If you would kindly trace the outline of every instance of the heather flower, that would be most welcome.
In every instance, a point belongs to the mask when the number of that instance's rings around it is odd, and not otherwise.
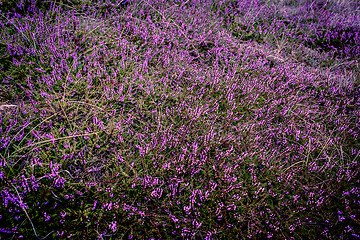
[[[118,1],[112,4],[97,3],[92,1],[66,6],[53,4],[44,12],[20,3],[11,7],[23,11],[2,13],[0,39],[5,45],[1,48],[4,64],[0,67],[8,103],[1,109],[0,166],[1,197],[12,224],[6,231],[21,224],[22,219],[33,219],[31,214],[44,215],[46,229],[53,228],[57,235],[75,238],[96,238],[127,236],[131,239],[145,237],[162,238],[171,233],[174,238],[281,238],[290,238],[295,234],[308,239],[316,220],[328,223],[316,225],[322,235],[346,238],[355,237],[351,219],[355,219],[359,193],[356,182],[359,146],[357,140],[359,120],[357,83],[359,43],[358,17],[355,13],[358,5],[348,1],[319,3],[307,0],[271,3],[264,1],[181,1],[140,1]],[[36,225],[22,233],[25,238],[42,238]],[[59,213],[60,221],[50,218],[51,212]],[[45,193],[44,197],[38,198],[39,190]],[[69,230],[75,223],[78,231]],[[346,222],[347,228],[338,227]]]
[[[114,232],[116,232],[117,228],[116,226],[116,222],[117,221],[113,222],[109,225],[110,229]]]

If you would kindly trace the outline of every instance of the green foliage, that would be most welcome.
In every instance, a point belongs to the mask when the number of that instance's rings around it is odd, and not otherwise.
[[[328,115],[327,106],[338,107],[332,114],[343,117],[340,123],[350,129],[356,129],[356,87],[344,95],[331,93],[331,84],[315,86],[288,79],[290,75],[272,61],[261,66],[253,64],[262,56],[250,56],[242,62],[222,58],[215,64],[216,55],[211,50],[226,43],[207,39],[184,48],[193,58],[198,53],[209,58],[207,67],[218,69],[221,81],[199,80],[187,69],[179,79],[172,62],[167,70],[163,67],[164,53],[147,43],[157,34],[148,37],[129,31],[116,41],[100,31],[85,33],[84,29],[72,30],[74,36],[64,51],[78,51],[79,65],[59,72],[59,79],[50,86],[40,80],[55,70],[49,66],[52,49],[43,49],[31,55],[27,50],[35,44],[25,39],[26,33],[20,34],[13,25],[7,24],[3,31],[18,38],[16,43],[3,40],[0,44],[0,78],[6,93],[3,99],[19,103],[24,100],[25,106],[1,117],[0,176],[0,189],[7,191],[9,205],[0,205],[0,227],[17,228],[13,233],[0,233],[0,238],[14,238],[33,239],[35,235],[55,239],[118,239],[181,238],[182,230],[191,229],[197,232],[195,238],[204,238],[211,231],[215,239],[264,239],[273,234],[275,239],[289,238],[310,239],[324,238],[323,231],[328,231],[328,239],[349,238],[359,229],[355,214],[359,211],[357,187],[360,181],[354,151],[360,148],[359,140],[352,131],[338,129],[336,121],[328,116],[321,118],[310,112],[302,111],[313,104],[305,101],[316,102],[318,111]],[[286,41],[285,31],[289,32],[299,27],[288,21],[283,25],[262,16],[248,22],[238,21],[234,14],[238,1],[226,1],[221,4],[213,3],[210,11],[224,13],[230,9],[228,31],[236,38],[265,44],[266,39],[273,47],[282,48],[277,40]],[[64,8],[76,8],[77,14],[85,14],[87,6],[96,5],[97,18],[104,18],[116,10],[124,10],[131,6],[128,0],[116,6],[92,1],[60,1]],[[307,137],[296,140],[295,131],[280,132],[290,123],[303,134],[303,128],[312,128],[320,124],[342,140],[329,146],[321,137],[328,133],[311,131]],[[310,48],[320,47],[324,52],[328,43],[336,47],[357,46],[355,39],[344,43],[337,38],[327,42],[324,37],[312,36],[316,44]],[[148,65],[149,73],[139,77],[142,68],[138,66],[146,52],[155,53]],[[7,1],[2,9],[23,14],[34,14],[29,10],[18,10],[14,1]],[[135,11],[133,17],[140,17],[133,23],[145,28],[147,16]],[[54,59],[54,66],[66,60],[69,66],[75,66],[75,57]],[[11,57],[8,50],[10,44],[26,50]],[[36,6],[45,11],[51,11],[49,2],[37,1]],[[117,44],[123,40],[130,47],[137,46],[135,54]],[[10,201],[10,196],[28,204],[26,209]],[[224,78],[236,64],[237,68],[233,79]],[[282,25],[275,35],[263,29]],[[108,49],[123,52],[117,56],[105,56]],[[157,27],[163,20],[159,13],[152,17]],[[85,63],[85,57],[90,57],[99,67]],[[167,46],[174,44],[168,35],[162,43]],[[337,61],[322,62],[323,66],[334,66]],[[123,57],[139,55],[140,61]],[[116,221],[117,229],[114,233],[110,226]],[[343,232],[347,226],[353,226],[353,231]],[[294,94],[303,101],[294,103]],[[87,33],[92,40],[81,40]],[[54,48],[61,49],[59,45],[56,38]],[[300,42],[289,37],[291,44]],[[300,147],[304,150],[301,155],[296,152]],[[159,82],[166,77],[172,82]],[[160,189],[162,193],[158,196],[153,192]],[[195,230],[195,222],[203,224]],[[302,34],[307,30],[301,29],[295,33]],[[147,3],[138,7],[151,8]],[[276,142],[287,140],[288,145]],[[120,24],[128,24],[120,17]],[[286,102],[293,101],[290,109]],[[168,10],[176,5],[163,7]],[[340,33],[349,34],[351,29]],[[317,172],[316,167],[324,169]]]

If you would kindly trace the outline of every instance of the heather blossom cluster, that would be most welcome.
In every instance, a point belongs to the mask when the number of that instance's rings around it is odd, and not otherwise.
[[[359,238],[360,184],[359,179],[360,131],[360,32],[359,3],[353,0],[337,1],[187,0],[138,0],[34,1],[22,0],[14,4],[10,1],[0,6],[0,186],[0,238],[113,239],[265,239],[322,239]]]

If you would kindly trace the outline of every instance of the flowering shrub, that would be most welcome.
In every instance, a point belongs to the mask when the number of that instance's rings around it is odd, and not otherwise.
[[[0,238],[49,239],[264,239],[325,239],[356,238],[359,231],[359,168],[360,142],[358,137],[360,124],[359,35],[359,4],[355,1],[275,1],[171,0],[97,1],[49,1],[43,6],[35,1],[23,1],[1,12],[0,49],[0,84],[2,92],[0,114]]]

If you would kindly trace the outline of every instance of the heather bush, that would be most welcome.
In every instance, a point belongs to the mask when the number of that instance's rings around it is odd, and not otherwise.
[[[354,1],[294,1],[152,0],[72,1],[10,1],[2,5],[0,23],[0,199],[0,238],[9,239],[261,239],[346,239],[359,238],[359,168],[360,142],[358,137],[360,122],[359,30],[358,3]]]

